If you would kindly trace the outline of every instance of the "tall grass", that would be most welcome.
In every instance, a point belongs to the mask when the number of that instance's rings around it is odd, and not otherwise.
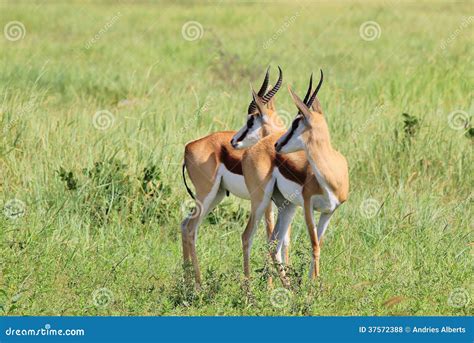
[[[0,312],[5,315],[459,315],[472,314],[472,226],[473,153],[468,123],[458,130],[453,129],[448,115],[459,110],[466,119],[472,112],[472,20],[462,27],[470,8],[468,3],[345,2],[231,3],[123,3],[119,5],[78,2],[68,5],[56,3],[9,2],[0,4],[0,26],[15,20],[25,24],[26,37],[13,42],[0,35],[0,204],[4,211],[0,218]],[[187,196],[180,175],[184,143],[218,130],[237,129],[243,125],[250,96],[248,81],[257,84],[268,64],[284,68],[284,80],[302,94],[310,73],[322,67],[327,78],[319,95],[330,127],[333,144],[350,161],[351,197],[335,214],[322,249],[322,281],[313,285],[307,280],[310,248],[300,210],[293,225],[291,260],[292,290],[268,289],[264,230],[258,231],[252,254],[252,280],[249,290],[244,288],[240,237],[247,220],[249,203],[229,196],[205,221],[199,231],[198,254],[205,279],[203,289],[197,293],[184,284],[179,225],[186,211]],[[205,28],[201,40],[183,40],[182,25],[196,20]],[[363,41],[358,29],[366,21],[376,21],[382,30],[379,39]],[[296,110],[283,86],[275,101],[286,121]],[[100,110],[111,123],[104,131],[96,128],[93,117]],[[24,205],[24,212],[11,212],[12,207]],[[88,48],[87,43],[99,32],[99,38]]]

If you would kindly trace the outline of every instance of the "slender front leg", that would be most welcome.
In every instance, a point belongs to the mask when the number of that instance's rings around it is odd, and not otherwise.
[[[312,260],[310,269],[309,274],[310,279],[312,279],[319,276],[319,267],[320,247],[318,238],[317,233],[314,226],[313,210],[310,197],[304,199],[304,216],[312,247]]]
[[[251,194],[251,214],[246,229],[242,235],[242,239],[244,263],[244,274],[247,279],[250,277],[250,253],[254,234],[265,211],[271,204],[271,193],[272,195],[275,181],[271,179],[266,182],[264,187],[256,188],[258,187],[252,188],[247,186]]]
[[[265,211],[265,219],[267,238],[267,243],[269,243],[274,229],[274,223],[273,206],[271,202],[270,203]],[[268,275],[267,284],[270,289],[273,285],[273,280],[271,275]]]
[[[250,277],[250,253],[254,235],[260,221],[268,204],[269,200],[264,200],[261,204],[256,204],[252,202],[250,218],[245,230],[242,235],[242,239],[244,263],[244,274],[247,279]]]

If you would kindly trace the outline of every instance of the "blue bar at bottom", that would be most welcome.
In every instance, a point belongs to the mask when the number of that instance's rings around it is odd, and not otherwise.
[[[473,317],[464,317],[0,317],[0,342],[30,342],[34,341],[53,342],[223,342],[286,342],[413,342],[473,342]]]

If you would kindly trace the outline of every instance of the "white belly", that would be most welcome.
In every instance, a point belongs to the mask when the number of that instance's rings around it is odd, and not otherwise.
[[[242,175],[235,174],[231,172],[222,165],[221,168],[222,180],[222,184],[224,188],[234,195],[240,198],[246,199],[250,199],[250,195],[246,186],[244,178]]]
[[[281,192],[285,199],[298,206],[303,206],[304,201],[302,194],[302,186],[297,183],[290,180],[284,177],[276,167],[274,170],[274,175],[276,179],[276,184],[280,192]]]

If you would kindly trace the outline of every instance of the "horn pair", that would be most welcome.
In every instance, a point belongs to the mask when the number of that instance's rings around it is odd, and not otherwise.
[[[257,94],[261,99],[264,104],[268,103],[275,94],[277,93],[281,86],[282,82],[282,71],[280,67],[278,65],[279,72],[279,76],[277,82],[273,88],[265,94],[266,91],[268,86],[269,78],[269,69],[270,67],[267,68],[266,74],[263,82]],[[248,108],[248,115],[253,113],[258,109],[254,100],[252,100]]]
[[[309,108],[311,107],[322,85],[323,79],[323,72],[321,68],[320,73],[320,80],[315,90],[311,96],[310,98],[310,96],[312,88],[312,84],[313,74],[311,74],[309,85],[307,92],[303,101],[305,105]]]
[[[265,94],[268,85],[269,79],[269,66],[267,69],[265,77],[263,82],[257,94],[261,98],[263,103],[265,104],[277,93],[281,86],[282,80],[282,70],[278,65],[279,73],[279,77],[275,85],[269,92]],[[309,108],[311,107],[322,85],[323,81],[323,72],[321,68],[320,73],[320,80],[315,90],[310,98],[312,88],[313,74],[311,74],[309,85],[307,92],[303,101],[305,105]],[[257,108],[256,104],[254,100],[252,100],[249,106],[248,110],[248,114],[253,113]]]

